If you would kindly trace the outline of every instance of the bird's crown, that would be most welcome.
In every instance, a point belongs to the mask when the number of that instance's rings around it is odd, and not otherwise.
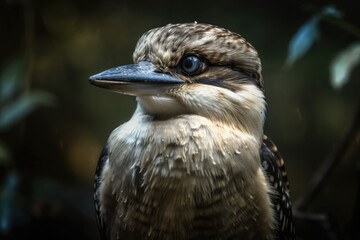
[[[171,69],[174,69],[185,56],[194,55],[204,59],[209,65],[216,66],[227,66],[249,75],[261,89],[263,86],[261,71],[261,61],[255,48],[240,35],[223,28],[208,24],[196,23],[171,24],[161,27],[152,29],[143,34],[136,46],[133,56],[134,62],[139,62],[143,60],[148,60],[158,67],[160,71],[171,73]]]

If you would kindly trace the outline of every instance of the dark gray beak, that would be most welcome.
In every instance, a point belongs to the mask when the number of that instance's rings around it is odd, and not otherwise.
[[[161,72],[149,61],[142,61],[136,64],[126,65],[110,69],[94,75],[89,78],[90,83],[96,86],[108,89],[114,91],[129,95],[151,95],[160,94],[169,89],[175,87],[174,85],[178,85],[184,83],[184,81],[180,79]]]

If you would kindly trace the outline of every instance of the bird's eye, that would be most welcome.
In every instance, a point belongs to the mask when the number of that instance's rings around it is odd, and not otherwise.
[[[189,75],[195,75],[199,73],[200,73],[201,69],[202,69],[203,63],[197,56],[190,55],[183,58],[181,62],[181,68],[183,72]]]

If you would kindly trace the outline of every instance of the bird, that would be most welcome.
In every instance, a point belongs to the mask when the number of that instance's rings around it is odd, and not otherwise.
[[[264,133],[266,106],[261,60],[256,49],[240,34],[212,24],[192,22],[171,24],[149,30],[140,37],[133,53],[133,63],[109,69],[89,77],[90,84],[118,93],[136,97],[137,105],[131,118],[112,131],[100,156],[95,175],[94,190],[95,209],[101,240],[132,239],[162,240],[247,239],[295,239],[295,229],[292,217],[289,183],[283,159],[274,143]]]

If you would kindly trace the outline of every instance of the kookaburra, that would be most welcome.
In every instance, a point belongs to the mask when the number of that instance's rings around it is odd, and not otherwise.
[[[132,118],[118,127],[111,133],[106,146],[102,152],[96,172],[95,187],[95,203],[99,227],[102,239],[114,240],[119,239],[177,240],[236,239],[295,239],[287,177],[284,168],[284,163],[275,146],[263,133],[266,106],[260,59],[255,48],[240,35],[220,27],[196,23],[171,24],[148,31],[139,40],[133,54],[134,64],[113,68],[90,77],[91,84],[123,94],[136,96],[137,106]]]

